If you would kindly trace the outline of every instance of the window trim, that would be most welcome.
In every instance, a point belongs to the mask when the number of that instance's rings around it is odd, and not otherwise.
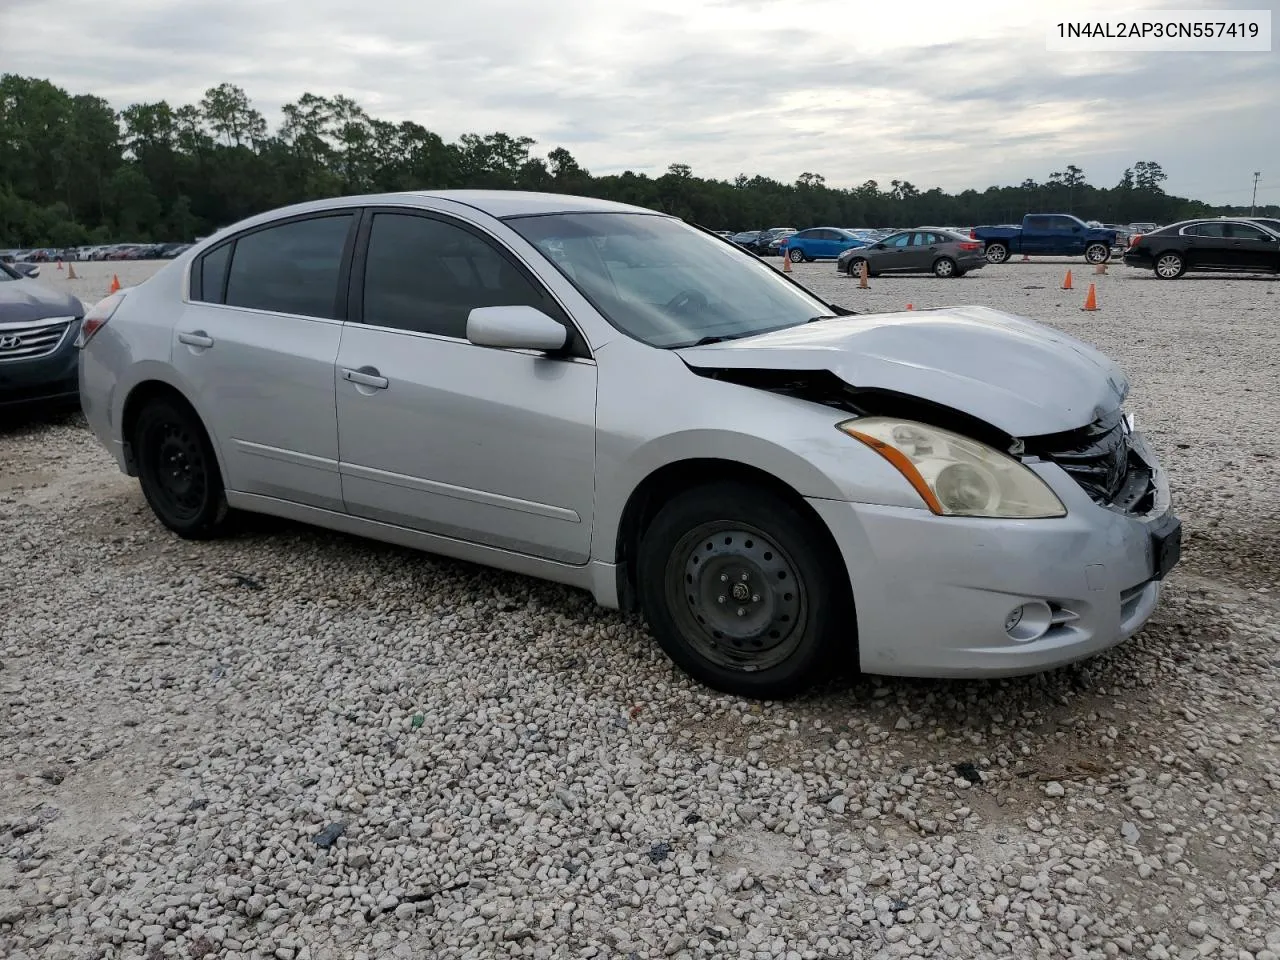
[[[190,261],[186,291],[186,302],[207,306],[303,319],[320,322],[339,323],[344,322],[347,303],[346,291],[350,280],[355,242],[361,219],[361,207],[344,206],[325,209],[283,217],[252,226],[212,245]],[[299,222],[331,218],[345,216],[352,218],[341,251],[332,318],[226,303],[226,297],[239,239],[268,230]],[[230,245],[227,266],[217,300],[204,300],[203,279],[203,265],[206,257]]]
[[[581,328],[564,303],[521,257],[497,236],[469,222],[440,211],[418,207],[371,205],[360,209],[346,286],[345,321],[376,330],[475,346],[466,337],[459,338],[433,332],[410,330],[365,322],[363,315],[363,297],[369,242],[374,218],[379,214],[411,216],[439,222],[459,229],[488,245],[537,290],[542,291],[559,312],[548,314],[567,327],[568,335],[565,350],[549,355],[557,359],[595,362],[591,347]]]

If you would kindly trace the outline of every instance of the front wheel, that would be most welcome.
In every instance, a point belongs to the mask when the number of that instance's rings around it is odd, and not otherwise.
[[[934,265],[933,270],[934,274],[939,278],[951,278],[958,275],[955,262],[949,258],[944,257],[937,260]]]
[[[1111,250],[1108,245],[1101,243],[1090,244],[1086,249],[1085,254],[1086,261],[1091,264],[1097,264],[1102,263],[1110,259],[1111,255]]]
[[[788,256],[792,263],[801,263],[805,261],[805,256],[803,251],[798,248],[793,248],[788,251]]]
[[[1009,250],[1006,244],[994,242],[987,245],[985,252],[986,258],[989,263],[996,264],[1001,264],[1008,260],[1009,256]]]
[[[638,555],[637,580],[642,608],[659,645],[684,672],[709,687],[736,695],[779,700],[804,690],[831,660],[842,639],[852,647],[856,629],[838,556],[828,556],[826,531],[793,504],[769,491],[738,483],[719,483],[688,491],[667,502],[644,533]]]
[[[1178,253],[1163,253],[1157,259],[1154,266],[1154,274],[1161,279],[1178,279],[1185,271],[1185,261]]]
[[[137,461],[140,484],[146,500],[162,524],[182,537],[190,539],[211,539],[225,531],[229,513],[223,483],[211,443],[197,415],[184,403],[165,398],[150,401],[137,418],[131,440]]]
[[[864,265],[868,264],[867,259],[860,257],[853,257],[849,262],[847,266],[847,273],[851,278],[860,277]],[[870,276],[870,271],[868,265],[868,276]]]

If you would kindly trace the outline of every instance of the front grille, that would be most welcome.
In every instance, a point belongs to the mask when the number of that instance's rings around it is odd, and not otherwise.
[[[52,354],[59,346],[75,321],[74,317],[60,317],[28,322],[0,323],[0,362],[37,359]]]
[[[1150,470],[1132,451],[1127,427],[1121,410],[1117,410],[1081,429],[1051,436],[1032,438],[1026,441],[1026,451],[1058,464],[1097,503],[1118,508],[1126,512],[1140,512],[1149,506],[1154,492],[1153,476]]]

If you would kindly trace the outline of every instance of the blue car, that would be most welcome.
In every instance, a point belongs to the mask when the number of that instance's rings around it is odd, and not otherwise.
[[[783,243],[783,253],[794,263],[805,262],[820,259],[838,259],[843,252],[850,249],[865,246],[868,241],[843,228],[817,227],[800,231],[787,237]]]

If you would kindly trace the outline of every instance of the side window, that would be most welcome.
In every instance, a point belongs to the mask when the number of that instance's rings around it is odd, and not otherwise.
[[[1026,228],[1033,230],[1046,231],[1053,229],[1053,218],[1045,216],[1029,216],[1025,224]]]
[[[367,324],[465,339],[467,319],[473,307],[523,305],[535,307],[563,322],[563,314],[549,295],[488,242],[460,227],[432,218],[405,214],[376,213],[371,223],[363,286],[363,321]],[[577,338],[571,328],[571,341]]]
[[[337,318],[338,283],[345,244],[354,215],[348,213],[290,222],[242,235],[237,239],[228,275],[225,301],[227,305],[329,319]]]
[[[191,281],[191,296],[193,300],[214,303],[222,303],[222,299],[227,269],[230,259],[233,242],[227,242],[217,247],[200,258],[192,272]]]
[[[1261,240],[1266,239],[1267,234],[1259,228],[1244,224],[1225,224],[1225,236],[1236,239],[1253,240]]]
[[[1186,229],[1186,233],[1195,236],[1213,238],[1221,238],[1225,236],[1224,225],[1221,223],[1200,223],[1192,226]]]
[[[905,248],[910,244],[912,235],[908,233],[904,233],[890,238],[885,241],[886,245],[893,248]]]

